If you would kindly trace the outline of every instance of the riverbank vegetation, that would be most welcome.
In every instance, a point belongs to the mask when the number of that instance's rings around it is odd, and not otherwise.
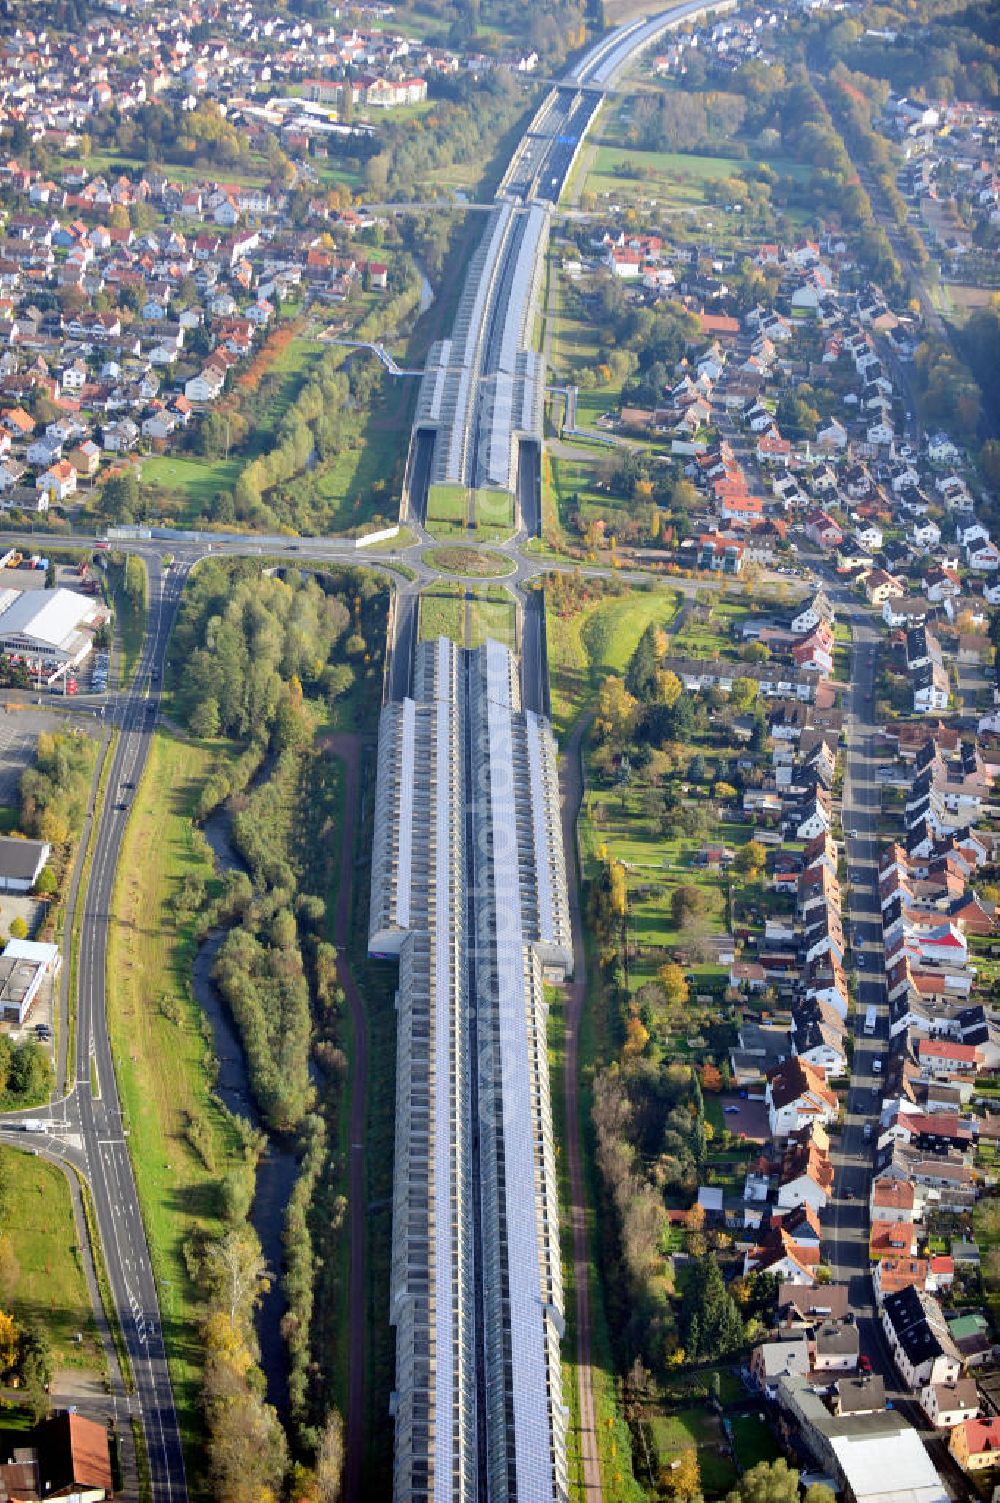
[[[191,976],[198,945],[198,916],[184,895],[199,892],[211,898],[219,885],[208,846],[192,822],[202,786],[235,756],[230,742],[205,743],[158,730],[129,818],[111,904],[107,976],[108,1017],[119,1089],[143,1217],[159,1293],[163,1331],[194,1498],[205,1499],[195,1480],[204,1474],[204,1425],[200,1405],[205,1349],[201,1338],[202,1294],[190,1250],[226,1231],[226,1180],[244,1175],[260,1147],[214,1095],[215,1068],[210,1030],[192,993]]]
[[[347,1071],[345,1008],[330,934],[342,779],[321,738],[348,704],[354,722],[372,716],[380,700],[385,594],[371,578],[359,572],[262,574],[259,566],[212,561],[197,573],[184,599],[172,644],[170,677],[177,716],[199,737],[231,737],[229,757],[203,784],[196,806],[201,818],[226,800],[233,841],[246,867],[209,883],[183,882],[174,903],[196,915],[198,931],[226,926],[213,974],[241,1034],[253,1095],[267,1128],[294,1142],[301,1155],[300,1172],[287,1209],[285,1234],[287,1311],[281,1326],[287,1344],[291,1427],[287,1438],[274,1441],[270,1470],[247,1464],[259,1497],[280,1496],[280,1478],[294,1478],[297,1498],[320,1486],[340,1452],[339,1423],[330,1395],[337,1391],[336,1353],[315,1362],[316,1285],[322,1269],[338,1263],[337,1240],[344,1222],[340,1151],[341,1094]],[[238,1448],[231,1403],[217,1403],[216,1389],[231,1387],[233,1364],[247,1375],[235,1403],[247,1405],[247,1432],[259,1445],[274,1432],[275,1416],[260,1400],[252,1310],[264,1274],[249,1218],[253,1176],[247,1186],[231,1180],[225,1234],[201,1239],[189,1252],[196,1281],[209,1297],[203,1336],[208,1353],[202,1389],[211,1472],[219,1497],[239,1503],[233,1454]],[[236,1321],[236,1354],[211,1355],[221,1333],[218,1258],[238,1263],[247,1301]]]

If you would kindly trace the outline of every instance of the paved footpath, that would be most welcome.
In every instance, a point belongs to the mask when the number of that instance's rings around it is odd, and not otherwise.
[[[348,1003],[354,1039],[354,1052],[349,1121],[349,1189],[348,1198],[349,1266],[348,1401],[345,1427],[346,1459],[344,1481],[344,1503],[360,1503],[365,1442],[366,1347],[367,1294],[366,1267],[366,1220],[367,1188],[364,1151],[367,1106],[368,1028],[365,1007],[347,960],[352,908],[352,883],[359,781],[360,741],[355,733],[333,733],[324,743],[344,765],[339,883],[334,920],[334,940],[337,951],[337,976]]]
[[[579,1444],[583,1477],[583,1495],[589,1500],[601,1500],[602,1492],[594,1407],[589,1295],[590,1261],[588,1256],[585,1183],[582,1163],[578,1089],[579,1079],[579,1035],[586,993],[587,975],[580,900],[582,872],[578,869],[577,822],[583,796],[582,743],[592,717],[588,713],[577,720],[567,743],[562,766],[562,829],[567,868],[574,962],[573,981],[566,986],[566,1041],[564,1071],[566,1114],[566,1141],[570,1198],[570,1222],[572,1231],[577,1345],[577,1372],[579,1411]]]

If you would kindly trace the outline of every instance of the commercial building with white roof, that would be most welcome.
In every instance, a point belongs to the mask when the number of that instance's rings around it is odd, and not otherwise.
[[[51,682],[84,661],[93,649],[93,633],[106,617],[96,600],[66,589],[22,592],[9,587],[0,589],[0,654],[25,662],[34,676]]]
[[[830,1440],[844,1484],[854,1503],[948,1503],[948,1493],[917,1431],[904,1423],[889,1433],[832,1435]]]
[[[834,1415],[815,1392],[808,1378],[786,1375],[778,1380],[777,1393],[781,1429],[798,1448],[804,1448],[835,1481],[837,1493],[848,1503],[949,1503],[949,1495],[919,1434],[895,1409]]]
[[[568,1491],[559,1349],[563,1322],[557,1191],[546,1050],[545,977],[569,972],[572,954],[554,739],[547,720],[521,709],[516,660],[495,641],[469,652],[442,638],[417,647],[413,696],[385,706],[380,726],[369,945],[371,955],[399,957],[396,1135],[390,1313],[396,1332],[394,1503],[473,1503],[479,1499],[565,1503]]]

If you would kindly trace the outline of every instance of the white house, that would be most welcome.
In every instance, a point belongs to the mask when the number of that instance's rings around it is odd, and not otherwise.
[[[926,517],[916,521],[912,524],[910,536],[913,543],[916,547],[926,550],[935,546],[940,542],[941,534],[940,529],[934,521]]]
[[[824,1125],[836,1119],[838,1109],[837,1096],[826,1084],[824,1073],[794,1056],[785,1061],[769,1074],[765,1094],[772,1137],[786,1137],[818,1122]]]
[[[60,503],[76,492],[77,486],[77,473],[73,466],[64,460],[60,460],[36,477],[36,489],[45,493]]]
[[[968,549],[966,554],[968,567],[975,572],[992,573],[1000,569],[1000,549],[991,541],[979,543]]]
[[[921,1390],[928,1386],[957,1381],[961,1373],[962,1359],[951,1337],[939,1303],[933,1296],[911,1285],[885,1296],[882,1303],[881,1316],[884,1333],[900,1377],[911,1391]]]
[[[4,836],[0,838],[0,891],[10,893],[26,893],[30,892],[50,857],[52,847],[47,843]]]
[[[927,440],[927,457],[933,464],[954,464],[960,460],[960,453],[956,445],[942,432],[938,432]]]
[[[950,1382],[926,1384],[920,1391],[919,1404],[933,1427],[940,1429],[950,1429],[966,1420],[978,1417],[980,1410],[978,1389],[974,1379],[966,1378]]]
[[[185,383],[184,394],[189,401],[205,403],[213,401],[223,389],[224,383],[224,375],[214,367],[207,367],[198,376],[191,378]]]

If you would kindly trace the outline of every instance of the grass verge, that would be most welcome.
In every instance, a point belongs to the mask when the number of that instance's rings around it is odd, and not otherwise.
[[[61,1170],[54,1164],[18,1148],[4,1146],[0,1148],[0,1173],[6,1185],[10,1203],[17,1210],[4,1227],[16,1261],[5,1301],[15,1317],[30,1318],[45,1328],[50,1338],[54,1366],[106,1371],[89,1296],[69,1187]]]
[[[585,1179],[593,1407],[604,1498],[610,1503],[642,1503],[645,1495],[632,1473],[631,1440],[616,1394],[613,1359],[594,1244],[595,1185],[590,1142],[591,1093],[589,1083],[594,1057],[588,1007],[584,1012],[580,1038],[580,1127]],[[562,1361],[563,1402],[569,1410],[567,1461],[571,1503],[584,1503],[586,1496],[579,1436],[579,1367],[577,1361],[576,1299],[567,1156],[561,1145],[559,1156],[559,1179],[561,1214],[561,1249],[566,1327]],[[564,1082],[566,1009],[560,992],[553,992],[549,1015],[548,1052],[555,1142],[565,1145],[567,1128]]]
[[[135,1452],[140,1503],[152,1503],[153,1495],[150,1468],[143,1427],[138,1417],[134,1415],[131,1418],[131,1423]]]
[[[161,1305],[162,1323],[182,1438],[191,1459],[190,1474],[197,1477],[204,1428],[199,1406],[203,1353],[198,1330],[199,1299],[184,1256],[185,1243],[200,1231],[213,1235],[221,1231],[219,1181],[239,1154],[233,1126],[212,1091],[214,1065],[209,1028],[191,991],[190,978],[197,947],[194,918],[176,916],[171,901],[185,880],[203,881],[210,895],[218,889],[210,851],[191,819],[205,778],[232,752],[227,744],[188,741],[161,731],[155,736],[127,828],[112,901],[107,963],[108,1017],[123,1112],[130,1130],[129,1145]]]
[[[117,625],[122,647],[123,665],[121,681],[124,686],[130,683],[140,659],[145,636],[148,601],[148,574],[145,562],[139,555],[126,555],[120,564],[116,558],[109,565],[109,578],[113,592]]]

